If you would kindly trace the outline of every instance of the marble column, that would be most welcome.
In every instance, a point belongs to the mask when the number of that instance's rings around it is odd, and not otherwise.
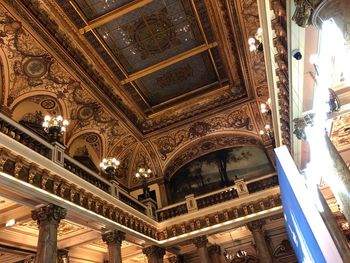
[[[154,246],[149,246],[151,247],[147,247],[142,250],[143,252],[147,257],[148,263],[163,263],[163,258],[165,254],[165,249],[164,249],[160,247]]]
[[[55,205],[49,204],[50,205],[40,207],[32,211],[32,219],[37,221],[39,228],[39,234],[38,241],[36,258],[35,263],[56,263],[57,255],[57,230],[60,220],[64,219],[66,214],[66,209],[59,207]]]
[[[121,263],[122,261],[121,248],[122,242],[125,238],[125,233],[121,231],[115,230],[104,233],[102,236],[102,240],[107,243],[108,247],[109,259],[109,263]]]
[[[197,250],[200,260],[201,263],[210,263],[210,261],[207,246],[208,241],[206,236],[200,236],[193,239],[193,244],[196,246]]]
[[[273,261],[268,245],[265,238],[264,232],[262,228],[262,227],[264,223],[262,220],[257,220],[249,223],[247,225],[253,236],[254,241],[256,248],[259,261],[259,262],[264,263],[272,263]]]
[[[208,252],[210,259],[212,263],[221,263],[221,247],[218,245],[215,244],[208,247]]]

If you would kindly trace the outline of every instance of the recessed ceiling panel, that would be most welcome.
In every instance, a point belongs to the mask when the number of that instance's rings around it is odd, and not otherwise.
[[[168,1],[154,1],[106,24],[97,29],[98,32],[129,74],[134,73],[169,58],[191,49],[203,43],[201,35],[189,1],[166,0]]]
[[[105,14],[122,6],[131,2],[133,1],[129,0],[75,0],[79,7],[83,12],[86,17],[90,20]]]
[[[153,106],[174,98],[214,83],[218,81],[207,51],[177,63],[148,75],[136,81],[136,82],[151,105]]]

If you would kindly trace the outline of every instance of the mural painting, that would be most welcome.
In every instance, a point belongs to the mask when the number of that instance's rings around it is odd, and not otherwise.
[[[192,161],[181,168],[174,174],[170,180],[169,185],[172,201],[173,202],[177,202],[183,200],[186,195],[192,194],[199,195],[214,191],[227,186],[233,185],[235,180],[243,178],[246,181],[265,175],[274,171],[274,169],[263,150],[257,147],[249,146],[245,146],[243,147],[228,148],[208,154]]]

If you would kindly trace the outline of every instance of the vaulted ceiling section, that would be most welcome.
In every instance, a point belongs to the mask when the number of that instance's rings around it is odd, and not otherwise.
[[[154,179],[167,173],[167,167],[176,170],[189,161],[209,152],[201,142],[216,143],[215,150],[221,147],[219,141],[226,136],[230,147],[235,143],[239,145],[254,144],[271,149],[271,139],[258,133],[271,120],[260,112],[260,102],[265,102],[269,98],[263,53],[249,51],[248,38],[254,36],[259,26],[257,0],[133,0],[115,0],[97,1],[93,0],[21,1],[3,0],[0,5],[0,53],[2,69],[2,112],[8,112],[15,120],[40,124],[43,114],[61,114],[71,122],[64,141],[71,155],[78,155],[87,151],[95,165],[105,156],[117,156],[122,162],[118,177],[125,186],[131,187],[140,184],[131,177],[139,163],[144,162],[155,171]],[[191,157],[187,153],[191,144],[196,145],[198,152]],[[176,161],[182,156],[187,156],[185,161]]]

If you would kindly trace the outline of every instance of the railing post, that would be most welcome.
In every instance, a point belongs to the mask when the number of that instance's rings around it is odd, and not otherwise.
[[[190,194],[190,195],[185,196],[187,209],[189,213],[192,212],[197,211],[198,209],[197,204],[195,199],[194,194]]]
[[[151,218],[156,219],[156,213],[157,205],[156,200],[155,202],[152,198],[148,198],[146,199],[145,199],[141,201],[147,208],[146,213],[147,211],[147,216],[149,216]]]
[[[64,156],[65,146],[64,146],[58,142],[54,142],[53,145],[54,147],[52,155],[52,161],[61,166],[64,166]]]
[[[245,184],[244,179],[239,179],[235,180],[235,183],[238,196],[240,197],[248,195],[249,193],[246,183]]]
[[[119,184],[116,180],[112,179],[111,182],[112,186],[111,184],[111,195],[118,199],[120,199],[119,196]]]

